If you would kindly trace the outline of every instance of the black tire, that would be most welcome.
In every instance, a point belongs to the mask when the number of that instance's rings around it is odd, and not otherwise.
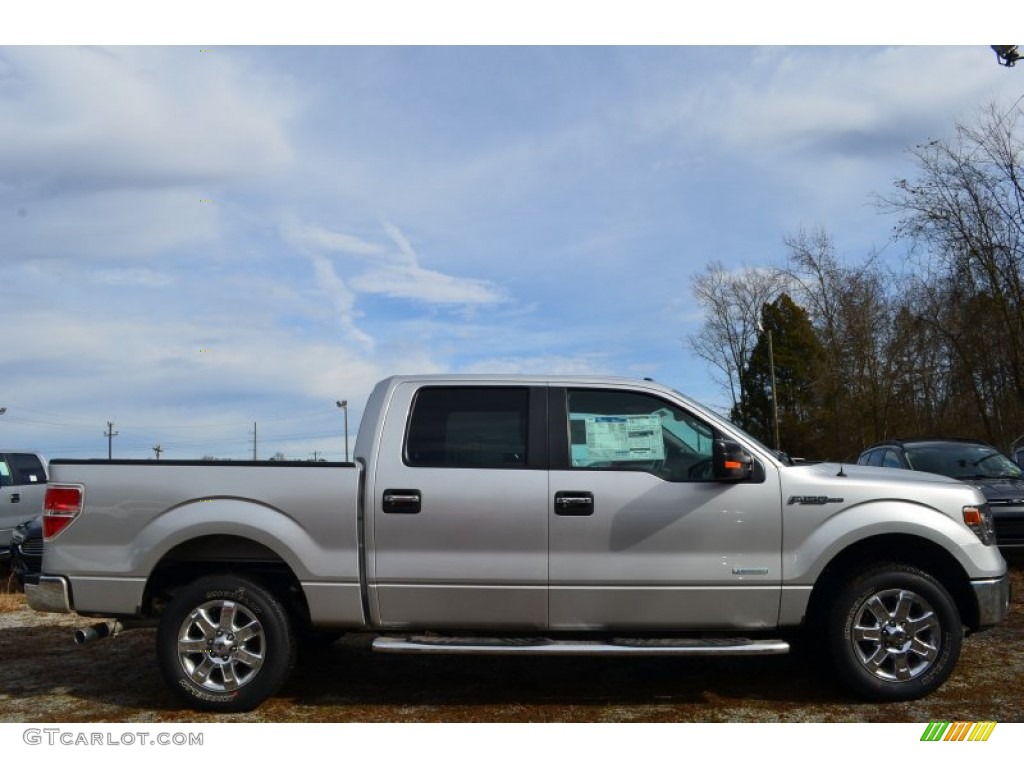
[[[269,590],[243,577],[225,574],[203,577],[179,589],[162,615],[157,634],[157,655],[161,673],[174,692],[193,708],[222,712],[249,711],[277,692],[290,675],[295,663],[296,644],[292,626],[281,603]]]
[[[878,565],[859,573],[838,592],[827,622],[827,642],[834,665],[842,681],[861,697],[875,701],[904,701],[918,699],[938,689],[951,674],[959,657],[963,636],[963,627],[957,606],[945,588],[929,574],[906,564],[891,563]]]

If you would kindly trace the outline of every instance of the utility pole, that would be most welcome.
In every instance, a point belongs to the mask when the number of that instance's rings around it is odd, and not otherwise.
[[[257,424],[254,420],[253,429],[253,455],[252,457],[253,461],[257,461]]]
[[[348,400],[340,400],[336,402],[336,406],[344,411],[344,429],[345,451],[345,462],[349,462],[348,420]]]
[[[114,423],[109,421],[107,423],[107,431],[103,433],[108,440],[108,460],[112,460],[112,438],[118,435],[118,432],[113,430]]]
[[[156,456],[156,460],[158,461],[160,460],[160,456],[164,449],[163,450],[159,443],[152,448]]]
[[[768,337],[770,373],[772,396],[774,439],[774,447],[776,451],[780,450],[779,424],[777,394],[773,347],[772,332],[769,328],[767,332]]]

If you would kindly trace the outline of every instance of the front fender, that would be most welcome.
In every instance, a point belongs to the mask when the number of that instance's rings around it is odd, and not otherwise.
[[[959,563],[968,577],[974,579],[999,577],[1005,572],[1005,563],[995,546],[986,546],[964,525],[938,510],[925,504],[902,500],[878,500],[851,506],[817,521],[799,518],[805,513],[802,508],[787,507],[784,513],[783,581],[788,585],[813,585],[827,565],[843,551],[860,542],[871,538],[893,534],[914,537],[930,542],[944,550]]]

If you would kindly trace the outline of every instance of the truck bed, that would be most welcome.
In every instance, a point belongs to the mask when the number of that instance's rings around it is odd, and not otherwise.
[[[355,464],[315,462],[78,460],[59,459],[51,462],[51,482],[82,485],[85,489],[81,516],[90,518],[87,526],[76,520],[60,535],[61,546],[44,550],[43,572],[68,575],[76,611],[83,614],[137,615],[141,608],[147,579],[156,564],[167,558],[180,563],[209,558],[222,562],[283,561],[300,580],[313,618],[325,624],[360,625],[363,617],[360,582],[358,502],[361,470]],[[175,547],[190,541],[190,545],[175,557]]]

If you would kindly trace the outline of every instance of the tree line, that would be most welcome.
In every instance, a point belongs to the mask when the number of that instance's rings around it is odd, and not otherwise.
[[[915,175],[895,182],[889,193],[875,198],[880,212],[896,218],[892,242],[903,248],[899,265],[873,251],[854,263],[838,258],[833,238],[824,228],[785,236],[783,264],[730,270],[716,261],[695,278],[692,291],[705,313],[705,324],[687,340],[695,353],[709,363],[731,400],[731,420],[772,446],[778,421],[778,445],[791,455],[820,459],[853,459],[869,444],[891,437],[965,437],[985,440],[1006,451],[1024,432],[1024,148],[1020,128],[1023,111],[1015,106],[1006,112],[990,104],[970,123],[957,123],[952,139],[928,141],[909,150]]]

